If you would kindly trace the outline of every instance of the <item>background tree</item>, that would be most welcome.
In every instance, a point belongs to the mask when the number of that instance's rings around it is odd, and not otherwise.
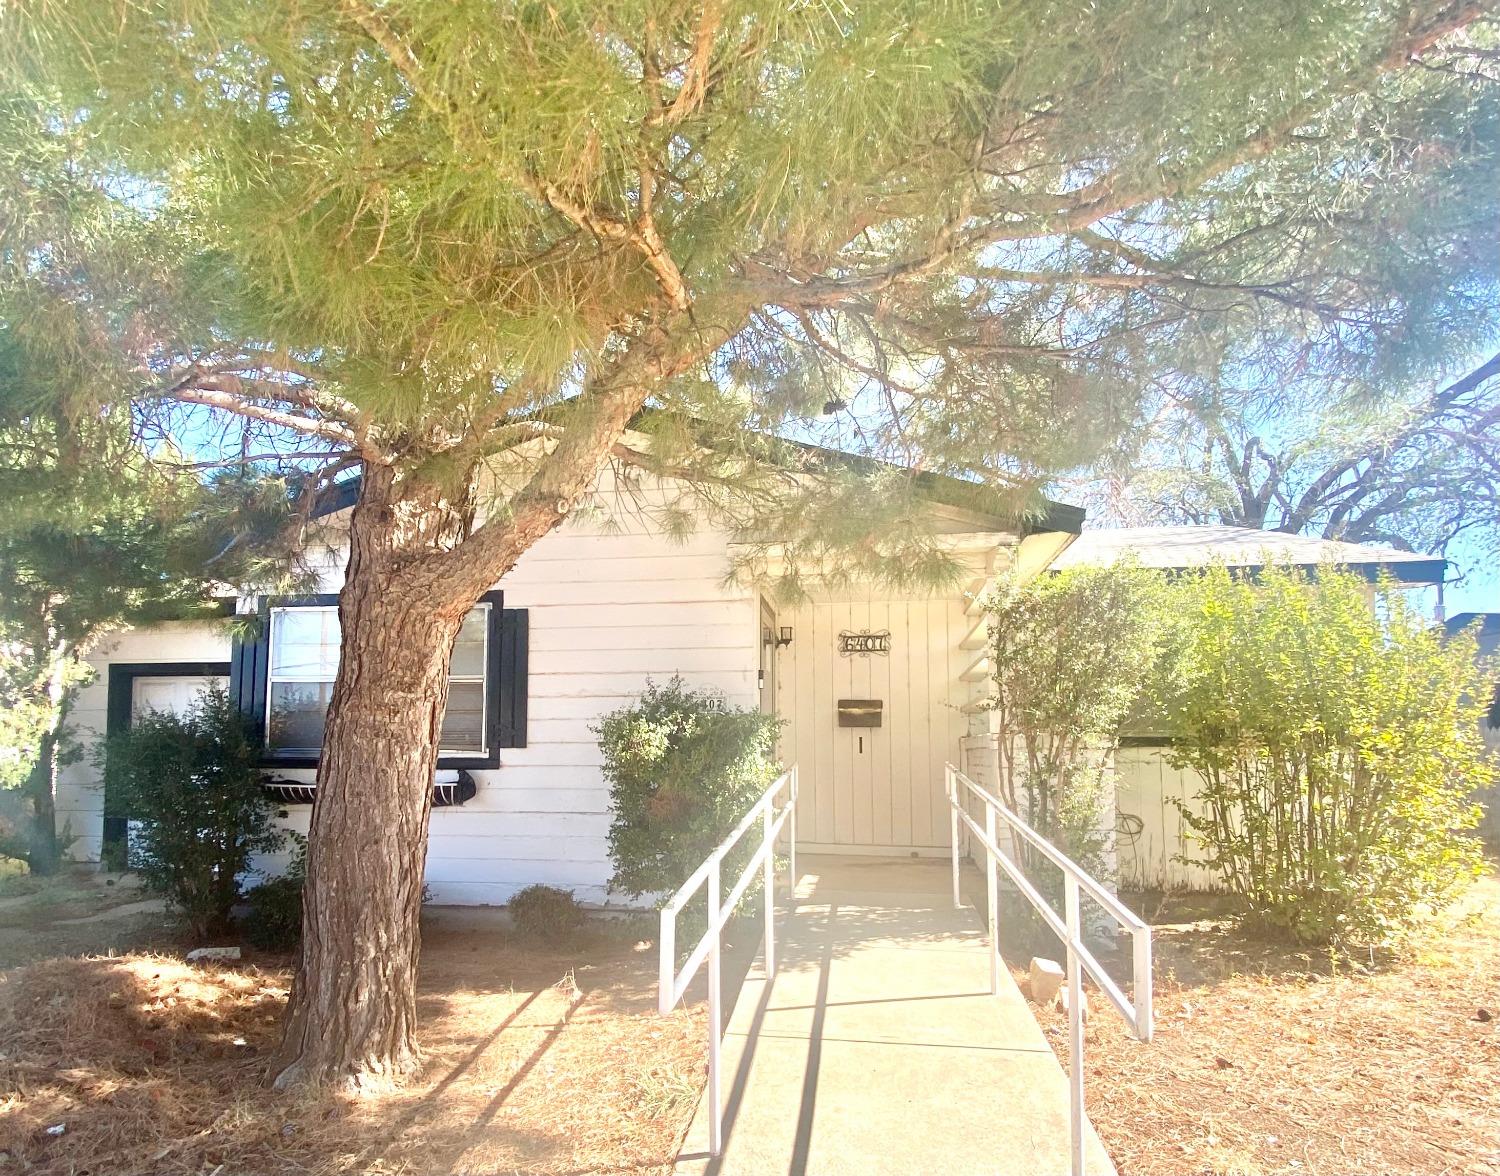
[[[1020,586],[1001,585],[986,603],[994,689],[987,703],[994,716],[1001,799],[1093,874],[1106,874],[1114,816],[1113,757],[1122,731],[1159,658],[1165,582],[1159,573],[1123,564],[1097,568],[1076,568],[1037,578]]]
[[[54,801],[58,738],[73,691],[88,675],[84,657],[107,633],[130,624],[216,615],[215,594],[246,578],[286,578],[291,569],[281,531],[293,514],[286,472],[259,461],[197,464],[184,458],[171,436],[136,419],[127,403],[95,400],[96,386],[131,382],[151,362],[162,306],[162,274],[180,254],[155,237],[149,250],[139,243],[143,219],[74,175],[54,142],[0,134],[7,191],[0,226],[0,522],[0,734],[7,756],[0,766],[0,848],[42,874],[57,868],[61,853]],[[13,131],[37,111],[15,102],[0,107],[0,125]]]
[[[1248,901],[1252,917],[1300,941],[1364,946],[1397,938],[1439,909],[1482,870],[1483,854],[1473,831],[1481,813],[1473,797],[1494,778],[1480,732],[1480,719],[1494,688],[1494,667],[1477,665],[1473,634],[1449,637],[1411,609],[1401,591],[1383,591],[1372,609],[1368,583],[1356,575],[1323,568],[1314,582],[1299,571],[1271,568],[1255,581],[1235,578],[1222,566],[1173,584],[1176,639],[1152,690],[1173,738],[1168,759],[1202,778],[1194,805],[1178,805],[1206,867]]]
[[[1212,395],[1163,397],[1148,429],[1136,434],[1082,478],[1069,483],[1104,516],[1132,525],[1171,523],[1224,524],[1362,542],[1388,543],[1405,550],[1445,554],[1460,538],[1472,567],[1500,559],[1500,355],[1494,355],[1456,377],[1382,399],[1334,384],[1264,399],[1253,389],[1216,382]]]
[[[591,3],[147,3],[12,4],[5,73],[44,116],[16,130],[31,153],[51,151],[166,234],[190,233],[203,247],[174,290],[197,286],[134,379],[92,389],[155,421],[202,408],[237,417],[261,445],[322,457],[321,476],[361,470],[341,612],[343,644],[313,806],[304,937],[277,1080],[384,1082],[416,1065],[414,982],[430,788],[452,644],[465,611],[535,542],[586,501],[601,465],[617,460],[669,471],[750,537],[815,555],[829,500],[858,511],[834,535],[874,565],[935,564],[917,518],[917,476],[882,473],[852,494],[861,471],[792,450],[794,479],[765,477],[750,425],[1005,489],[1022,508],[1043,476],[1080,461],[1132,418],[1147,372],[1195,366],[1207,340],[1271,369],[1407,372],[1493,324],[1494,251],[1451,247],[1493,219],[1499,106],[1472,69],[1421,67],[1483,59],[1495,40],[1478,3],[1083,3],[990,6],[928,1],[826,6],[787,1]],[[649,405],[651,444],[626,446],[625,429]]]

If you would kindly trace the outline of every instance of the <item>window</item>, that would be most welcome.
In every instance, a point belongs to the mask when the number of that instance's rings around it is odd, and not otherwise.
[[[450,668],[448,701],[440,737],[442,751],[480,755],[485,754],[486,674],[490,604],[481,604],[469,613],[463,623],[456,641]]]
[[[231,672],[231,691],[248,717],[263,731],[268,761],[289,766],[312,766],[322,748],[326,716],[339,663],[340,627],[335,596],[264,601],[262,606],[263,626],[258,636],[236,642]],[[457,637],[450,665],[449,700],[439,738],[442,767],[498,767],[497,748],[525,746],[526,702],[527,611],[503,609],[500,592],[488,593],[466,618]]]

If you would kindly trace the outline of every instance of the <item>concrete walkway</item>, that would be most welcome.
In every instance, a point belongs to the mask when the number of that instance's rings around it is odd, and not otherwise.
[[[726,1147],[720,1160],[709,1159],[706,1093],[689,1132],[675,1170],[696,1176],[1058,1176],[1068,1174],[1068,1099],[1064,1072],[1007,972],[998,998],[989,992],[989,963],[980,917],[973,909],[953,910],[947,860],[801,857],[796,913],[779,917],[779,975],[767,986],[761,960],[752,967],[728,1021],[723,1058]],[[1114,1169],[1090,1130],[1089,1176],[1113,1176]]]

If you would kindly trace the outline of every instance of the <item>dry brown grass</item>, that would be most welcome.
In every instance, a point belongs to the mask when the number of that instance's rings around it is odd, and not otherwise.
[[[1221,920],[1182,921],[1183,903],[1168,903],[1157,915],[1157,1033],[1151,1046],[1135,1043],[1108,1009],[1099,1009],[1088,1029],[1085,1051],[1088,1112],[1123,1176],[1336,1176],[1355,1173],[1500,1174],[1500,878],[1486,878],[1416,956],[1371,967],[1297,954],[1239,934]],[[1065,1018],[1052,1009],[1040,1014],[1054,1047],[1066,1052]]]
[[[420,1079],[401,1091],[380,1096],[311,1098],[272,1092],[262,1082],[286,996],[285,962],[197,968],[165,956],[47,960],[11,971],[0,982],[0,1171],[109,1176],[184,1173],[553,1173],[658,1172],[667,1171],[694,1108],[704,1063],[705,1022],[698,1006],[663,1018],[654,1011],[653,956],[618,938],[597,937],[574,952],[520,950],[496,930],[440,930],[425,937],[421,1006],[427,1065]]]

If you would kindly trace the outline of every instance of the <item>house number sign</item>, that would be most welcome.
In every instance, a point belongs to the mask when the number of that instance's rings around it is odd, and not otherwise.
[[[849,657],[854,656],[867,657],[872,654],[889,655],[891,651],[891,635],[888,629],[880,632],[863,631],[857,632],[843,631],[838,634],[838,650],[841,656]]]

